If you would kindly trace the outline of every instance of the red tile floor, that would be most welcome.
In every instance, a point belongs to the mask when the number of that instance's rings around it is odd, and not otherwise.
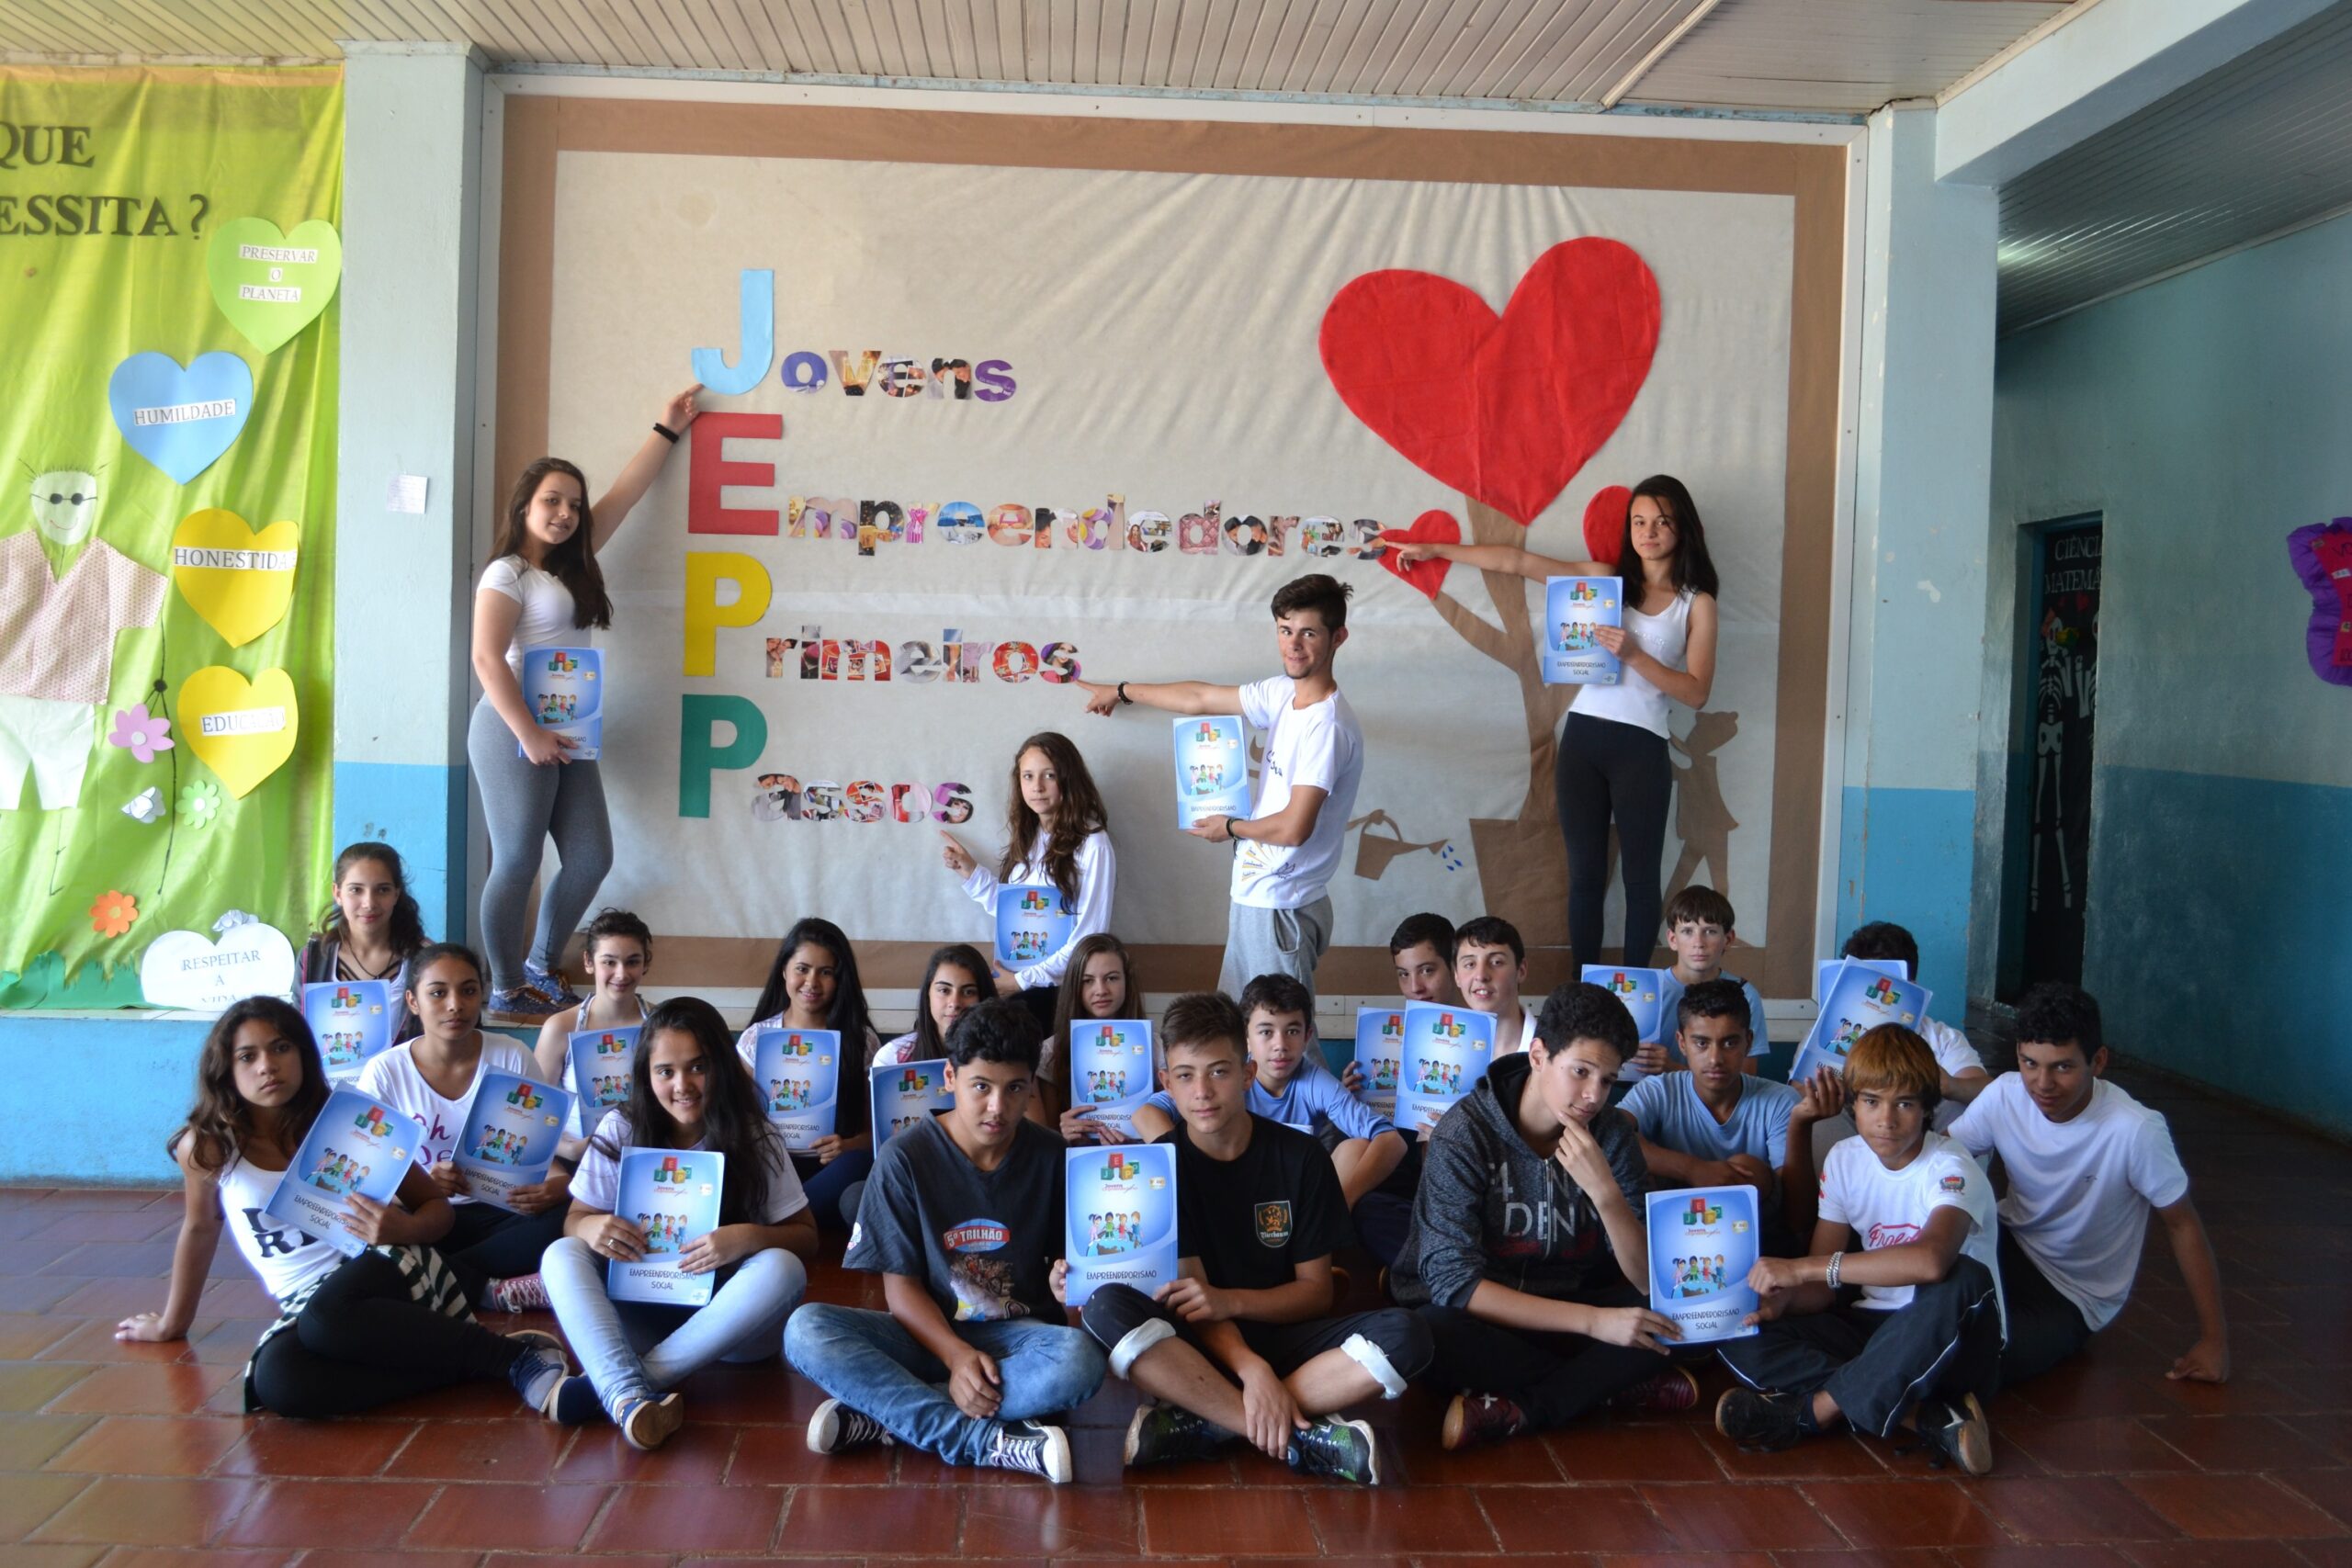
[[[2082,1360],[1995,1403],[1995,1473],[1956,1480],[1876,1443],[1843,1437],[1775,1457],[1730,1450],[1705,1418],[1724,1375],[1710,1369],[1702,1410],[1667,1421],[1613,1421],[1457,1457],[1437,1448],[1438,1402],[1419,1392],[1375,1412],[1393,1483],[1373,1491],[1306,1482],[1253,1455],[1120,1477],[1117,1445],[1132,1403],[1114,1386],[1077,1416],[1079,1484],[1059,1489],[887,1450],[829,1462],[806,1453],[800,1428],[817,1396],[778,1366],[708,1372],[687,1385],[690,1426],[658,1455],[631,1454],[607,1427],[569,1431],[518,1415],[504,1386],[463,1389],[365,1418],[318,1426],[238,1416],[236,1376],[268,1308],[225,1247],[190,1341],[179,1346],[119,1346],[109,1329],[124,1313],[160,1306],[180,1200],[160,1191],[0,1191],[0,1564],[224,1564],[436,1568],[563,1560],[639,1565],[743,1561],[1176,1559],[1215,1563],[1302,1558],[1437,1568],[1503,1556],[1566,1562],[1764,1564],[2352,1564],[2352,1151],[2289,1132],[2169,1084],[2126,1078],[2170,1116],[2221,1257],[2233,1321],[2235,1377],[2224,1389],[2168,1383],[2162,1371],[2194,1336],[2185,1294],[2157,1238],[2131,1308]],[[865,1279],[825,1266],[813,1289],[821,1300],[871,1300]],[[1368,1298],[1371,1269],[1358,1265],[1354,1292]]]

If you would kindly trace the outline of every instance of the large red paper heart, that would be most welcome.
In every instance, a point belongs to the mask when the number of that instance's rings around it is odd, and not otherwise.
[[[1602,488],[1589,501],[1584,515],[1582,530],[1589,558],[1615,567],[1623,549],[1631,496],[1628,486],[1613,485]]]
[[[1554,245],[1527,270],[1499,318],[1476,292],[1450,279],[1419,271],[1391,269],[1362,275],[1342,287],[1327,308],[1320,330],[1320,350],[1329,378],[1350,409],[1395,449],[1441,482],[1528,525],[1552,502],[1618,426],[1647,377],[1659,333],[1660,309],[1657,280],[1636,252],[1618,241],[1589,236]]]
[[[1384,552],[1380,561],[1385,569],[1432,600],[1438,595],[1452,563],[1440,556],[1409,564],[1403,563],[1396,550]],[[1459,543],[1462,537],[1459,523],[1447,512],[1433,509],[1421,514],[1409,528],[1385,531],[1408,540]]]

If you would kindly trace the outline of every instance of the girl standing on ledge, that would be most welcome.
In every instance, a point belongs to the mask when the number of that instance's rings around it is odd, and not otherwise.
[[[484,693],[469,724],[468,752],[492,839],[492,862],[481,904],[481,938],[492,972],[488,1014],[494,1021],[537,1024],[581,1000],[558,974],[566,943],[612,863],[612,838],[598,762],[570,759],[575,741],[540,728],[526,706],[521,685],[521,656],[527,648],[584,644],[611,622],[612,605],[596,557],[659,474],[673,446],[696,416],[695,386],[672,398],[644,443],[592,509],[582,471],[564,459],[545,457],[526,468],[517,480],[474,600],[471,662]],[[525,950],[523,914],[550,835],[561,865],[540,900],[537,931]]]

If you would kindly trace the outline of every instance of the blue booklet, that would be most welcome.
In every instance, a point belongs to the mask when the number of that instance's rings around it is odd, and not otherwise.
[[[1555,577],[1547,579],[1540,666],[1544,684],[1616,684],[1622,677],[1621,660],[1604,648],[1594,635],[1595,627],[1623,626],[1623,580],[1618,576]]]
[[[1173,724],[1178,827],[1188,829],[1204,817],[1217,815],[1248,818],[1251,804],[1246,726],[1238,715],[1179,718]]]
[[[628,1026],[616,1029],[574,1031],[568,1035],[567,1075],[573,1096],[572,1114],[568,1129],[570,1135],[584,1137],[594,1133],[605,1111],[627,1102],[631,1090],[633,1056],[642,1026]]]
[[[955,1099],[945,1081],[945,1064],[938,1059],[901,1064],[876,1064],[870,1070],[874,1148],[876,1153],[895,1135],[951,1107]]]
[[[1856,960],[1840,960],[1837,972],[1826,980],[1817,1016],[1792,1064],[1790,1082],[1799,1084],[1821,1067],[1841,1070],[1849,1048],[1870,1029],[1890,1022],[1917,1030],[1924,1018],[1932,994],[1925,987]]]
[[[1360,1066],[1363,1083],[1356,1094],[1361,1101],[1387,1120],[1395,1121],[1407,1008],[1401,1001],[1393,1007],[1361,1006],[1358,1010],[1352,1060]]]
[[[839,1032],[767,1027],[757,1032],[752,1073],[769,1120],[778,1128],[789,1152],[807,1152],[819,1139],[837,1134],[841,1047]]]
[[[723,1155],[697,1150],[676,1151],[655,1148],[629,1148],[620,1156],[615,1213],[637,1225],[647,1238],[643,1257],[635,1261],[609,1260],[606,1269],[606,1292],[611,1299],[693,1307],[707,1304],[714,1292],[716,1271],[689,1275],[679,1269],[677,1256],[688,1244],[718,1227],[723,1184]]]
[[[1066,1150],[1066,1300],[1070,1306],[1081,1306],[1096,1288],[1112,1283],[1128,1284],[1149,1297],[1178,1276],[1175,1146],[1170,1143],[1076,1147]]]
[[[1009,971],[1033,966],[1068,943],[1077,916],[1053,884],[1010,884],[1000,888],[996,908],[995,958]]]
[[[1911,979],[1907,962],[1900,959],[1831,959],[1818,962],[1815,998],[1817,1002],[1826,995],[1834,977],[1842,964],[1852,963],[1905,980]]]
[[[470,1196],[513,1212],[512,1193],[515,1188],[536,1185],[545,1179],[573,1104],[571,1093],[509,1072],[484,1071],[452,1161],[466,1180]]]
[[[1663,1018],[1661,1001],[1670,976],[1665,969],[1589,964],[1582,967],[1580,979],[1602,987],[1624,1005],[1634,1021],[1637,1041],[1644,1043],[1659,1042],[1673,1031]]]
[[[1414,1003],[1406,1008],[1396,1113],[1392,1119],[1400,1129],[1426,1135],[1453,1103],[1473,1089],[1488,1066],[1494,1050],[1496,1020],[1492,1013],[1430,1003]]]
[[[1134,1112],[1156,1089],[1152,1025],[1145,1020],[1089,1020],[1071,1021],[1068,1075],[1071,1107],[1128,1136],[1135,1136]]]
[[[302,1011],[318,1044],[329,1085],[339,1086],[354,1081],[368,1060],[391,1044],[390,985],[383,980],[315,982],[302,987]]]
[[[319,1236],[346,1257],[357,1257],[367,1247],[342,1224],[345,1196],[356,1193],[380,1202],[391,1201],[413,1160],[418,1124],[400,1111],[355,1089],[335,1089],[321,1110],[263,1213],[277,1224]]]
[[[567,754],[574,760],[594,761],[600,759],[602,722],[602,654],[594,648],[534,647],[522,650],[520,683],[526,705],[539,728],[571,737],[579,743]]]
[[[1745,1185],[1650,1192],[1645,1197],[1652,1310],[1679,1325],[1685,1345],[1748,1337],[1760,1331],[1754,1325],[1743,1325],[1743,1317],[1758,1309],[1758,1294],[1747,1282],[1759,1254],[1759,1233],[1755,1190]]]

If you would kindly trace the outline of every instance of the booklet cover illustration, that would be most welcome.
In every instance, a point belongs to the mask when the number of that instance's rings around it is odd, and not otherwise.
[[[404,1113],[354,1089],[337,1089],[330,1095],[294,1156],[264,1212],[274,1222],[322,1238],[346,1257],[356,1257],[366,1246],[344,1225],[345,1198],[355,1193],[379,1202],[390,1202],[413,1162],[418,1125]]]
[[[1496,1020],[1492,1013],[1430,1003],[1414,1003],[1406,1008],[1395,1121],[1399,1127],[1423,1134],[1433,1129],[1445,1111],[1475,1085],[1487,1069],[1494,1049]]]
[[[1073,1022],[1070,1030],[1069,1091],[1071,1106],[1129,1136],[1135,1135],[1134,1111],[1156,1089],[1152,1025],[1145,1020],[1088,1020]]]
[[[537,1185],[545,1179],[573,1104],[573,1096],[565,1090],[506,1072],[484,1071],[452,1163],[465,1176],[471,1197],[513,1211],[512,1194],[516,1188]]]
[[[601,752],[603,668],[600,651],[590,648],[537,647],[523,649],[521,684],[525,704],[540,728],[572,738],[579,744],[567,754],[575,761],[599,761]]]
[[[1544,684],[1615,684],[1622,679],[1620,659],[1607,650],[1594,634],[1597,627],[1623,626],[1623,579],[1615,576],[1598,577],[1555,577],[1547,580],[1540,667]]]
[[[953,1095],[945,1082],[946,1064],[939,1059],[900,1064],[877,1064],[869,1069],[874,1144],[876,1152],[894,1136],[953,1105]]]
[[[789,1151],[806,1153],[818,1139],[836,1134],[841,1054],[838,1032],[771,1027],[759,1030],[755,1040],[754,1079],[771,1122],[779,1129]]]
[[[302,1010],[320,1049],[328,1083],[337,1086],[355,1081],[365,1062],[391,1044],[390,985],[383,980],[315,982],[302,987]]]
[[[1173,724],[1178,827],[1188,829],[1206,816],[1248,816],[1250,807],[1246,727],[1238,715],[1177,718]]]
[[[1583,981],[1601,986],[1624,1005],[1634,1021],[1637,1042],[1658,1042],[1672,1032],[1672,1023],[1662,1017],[1661,1001],[1668,976],[1664,969],[1589,964],[1582,967],[1580,977]]]
[[[574,1031],[567,1038],[567,1075],[573,1096],[573,1110],[566,1129],[571,1136],[592,1134],[605,1111],[626,1102],[630,1093],[633,1057],[641,1025],[612,1029]]]
[[[1170,1144],[1073,1147],[1066,1151],[1067,1300],[1071,1306],[1081,1305],[1098,1287],[1114,1282],[1129,1285],[1149,1296],[1177,1277],[1176,1150]]]
[[[1841,960],[1838,971],[1826,980],[1817,1016],[1791,1066],[1791,1082],[1801,1082],[1823,1066],[1841,1070],[1848,1053],[1863,1033],[1882,1024],[1894,1023],[1917,1030],[1924,1018],[1932,994],[1925,987],[1860,961]]]
[[[1646,1195],[1651,1309],[1680,1325],[1685,1345],[1751,1337],[1759,1331],[1741,1320],[1757,1310],[1758,1295],[1747,1283],[1760,1250],[1755,1189],[1745,1186],[1655,1191]]]
[[[1402,1005],[1395,1007],[1363,1006],[1358,1010],[1352,1061],[1360,1067],[1363,1081],[1357,1096],[1367,1107],[1394,1122],[1402,1060],[1406,1010]]]
[[[615,1213],[636,1224],[646,1237],[645,1255],[637,1261],[609,1260],[606,1270],[606,1292],[611,1299],[695,1307],[707,1304],[713,1293],[717,1271],[688,1275],[678,1267],[678,1256],[686,1246],[717,1227],[723,1186],[724,1156],[708,1151],[631,1148],[621,1154]]]
[[[1068,944],[1077,917],[1056,886],[1048,884],[1014,884],[1000,888],[996,909],[995,957],[1000,964],[1011,971],[1032,966]]]

